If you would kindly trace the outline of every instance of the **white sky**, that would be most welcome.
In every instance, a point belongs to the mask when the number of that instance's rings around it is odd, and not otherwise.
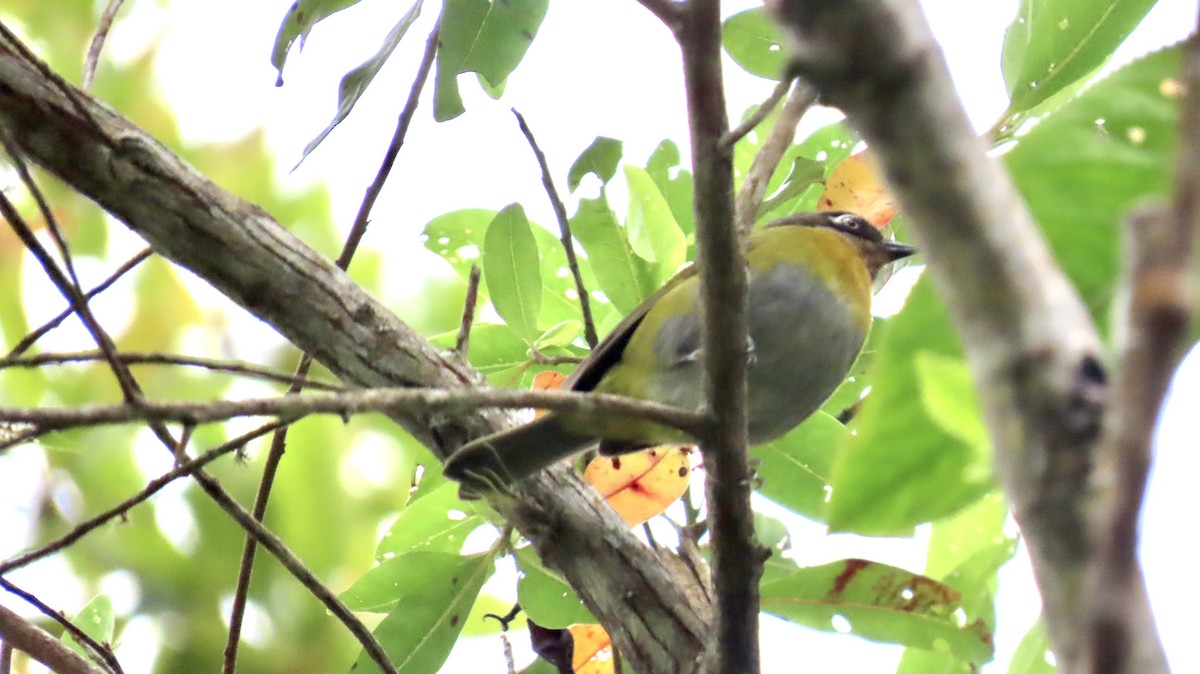
[[[524,113],[565,193],[565,172],[573,158],[599,134],[623,139],[626,157],[643,161],[662,138],[672,138],[686,150],[686,130],[677,51],[667,32],[632,0],[554,2],[538,36],[498,103],[483,95],[471,77],[461,80],[467,114],[440,127],[431,121],[431,84],[376,212],[365,244],[387,250],[391,275],[383,299],[400,311],[408,294],[403,275],[449,273],[422,250],[417,237],[426,221],[448,210],[471,207],[498,208],[519,200],[535,222],[553,223],[533,159],[508,109],[514,106]],[[278,178],[296,190],[317,182],[327,186],[333,197],[334,217],[343,233],[349,226],[389,140],[438,5],[432,1],[352,114],[296,172],[288,173],[305,145],[333,118],[339,77],[372,55],[408,4],[402,1],[366,0],[318,25],[302,53],[294,49],[279,89],[268,56],[279,22],[293,0],[131,0],[123,10],[107,47],[106,58],[122,60],[136,56],[152,38],[161,40],[157,73],[186,139],[229,140],[261,127],[278,158]],[[1174,513],[1200,513],[1192,480],[1198,471],[1194,408],[1200,397],[1200,383],[1195,376],[1179,384],[1161,426],[1158,469],[1149,495],[1143,552],[1156,610],[1176,671],[1200,671],[1200,658],[1188,642],[1200,591],[1184,566],[1197,552],[1194,538],[1181,531]],[[980,129],[988,128],[1007,104],[998,59],[1004,28],[1015,13],[1016,0],[981,2],[926,0],[925,5],[974,124]],[[842,636],[818,634],[768,618],[763,629],[764,671],[790,671],[798,651],[818,671],[890,671],[901,649]],[[925,541],[868,539],[826,535],[821,528],[797,520],[792,525],[794,545],[830,557],[857,555],[920,570]],[[1039,611],[1023,555],[1002,572],[996,661],[984,671],[1004,672],[1013,649]],[[1118,56],[1120,62],[1183,37],[1193,23],[1194,5],[1187,0],[1163,0]],[[498,644],[492,638],[457,650],[445,671],[504,671]],[[728,65],[730,115],[735,118],[769,92],[771,85]],[[147,625],[130,625],[120,656],[129,674],[150,666],[128,646],[155,635]],[[725,3],[729,14],[757,3],[742,0]],[[136,241],[118,236],[113,248],[137,247]],[[1200,372],[1200,356],[1192,355],[1191,372]],[[15,512],[0,502],[0,513]]]

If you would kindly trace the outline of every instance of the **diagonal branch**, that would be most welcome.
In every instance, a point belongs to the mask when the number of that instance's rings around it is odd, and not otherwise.
[[[6,607],[0,606],[0,640],[6,646],[22,651],[57,674],[104,674],[104,671],[68,647],[57,638],[26,620]]]
[[[355,284],[346,275],[275,222],[265,211],[222,190],[127,120],[86,94],[65,84],[0,25],[0,125],[16,141],[24,155],[85,194],[148,240],[155,251],[186,267],[320,361],[347,384],[360,387],[417,386],[455,390],[482,384],[484,378],[457,355],[436,349]],[[544,559],[578,589],[589,609],[606,624],[626,659],[638,671],[693,671],[711,632],[711,613],[703,589],[675,558],[645,548],[599,498],[565,465],[524,483],[522,500],[500,506],[502,513],[534,544]],[[503,428],[512,417],[500,411],[440,410],[416,406],[392,410],[389,415],[441,457],[466,440]]]
[[[533,134],[522,114],[513,107],[512,111],[518,122],[520,128],[536,158],[541,172],[543,185],[551,202],[559,226],[561,242],[575,283],[584,325],[585,339],[591,348],[595,348],[599,342],[591,309],[590,298],[583,280],[575,250],[566,209],[556,189],[544,154],[538,145]]]
[[[999,163],[986,155],[957,99],[946,66],[917,3],[904,0],[845,0],[835,3],[812,0],[773,0],[769,5],[784,29],[794,70],[816,86],[823,102],[842,108],[879,157],[890,184],[902,200],[913,230],[927,256],[929,269],[963,341],[978,387],[996,453],[997,470],[1028,544],[1058,662],[1065,671],[1087,671],[1088,603],[1085,569],[1092,551],[1087,518],[1090,469],[1100,436],[1106,385],[1099,338],[1082,302],[1052,258],[1031,217]],[[1124,607],[1133,614],[1149,610],[1145,605]]]
[[[373,181],[368,187],[353,224],[336,264],[343,271],[347,270],[369,224],[369,216],[398,156],[417,107],[421,93],[431,70],[438,43],[439,24],[435,24],[426,41],[426,47],[406,102],[401,112],[391,141]],[[257,544],[254,536],[248,535],[245,540],[232,603],[222,670],[223,674],[235,673],[242,626],[249,595]],[[276,475],[286,449],[288,429],[285,425],[274,434],[259,483],[252,514],[255,520],[261,523],[264,519]],[[302,388],[313,361],[312,355],[304,353],[296,369],[296,375],[299,379],[290,386],[289,393],[298,393]]]

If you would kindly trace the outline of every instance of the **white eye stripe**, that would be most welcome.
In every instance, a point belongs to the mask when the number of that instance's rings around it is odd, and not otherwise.
[[[861,218],[855,214],[849,213],[843,213],[833,218],[833,223],[846,226],[857,226]]]

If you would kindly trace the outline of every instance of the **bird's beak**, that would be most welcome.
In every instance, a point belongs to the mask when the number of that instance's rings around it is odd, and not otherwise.
[[[893,262],[911,256],[918,252],[918,249],[910,245],[894,241],[887,241],[884,245],[884,249],[886,256],[888,262]]]

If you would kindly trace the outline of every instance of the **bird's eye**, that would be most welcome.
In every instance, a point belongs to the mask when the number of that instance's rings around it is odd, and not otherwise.
[[[851,213],[843,213],[833,218],[833,222],[837,225],[853,230],[861,228],[863,221],[859,216]]]

